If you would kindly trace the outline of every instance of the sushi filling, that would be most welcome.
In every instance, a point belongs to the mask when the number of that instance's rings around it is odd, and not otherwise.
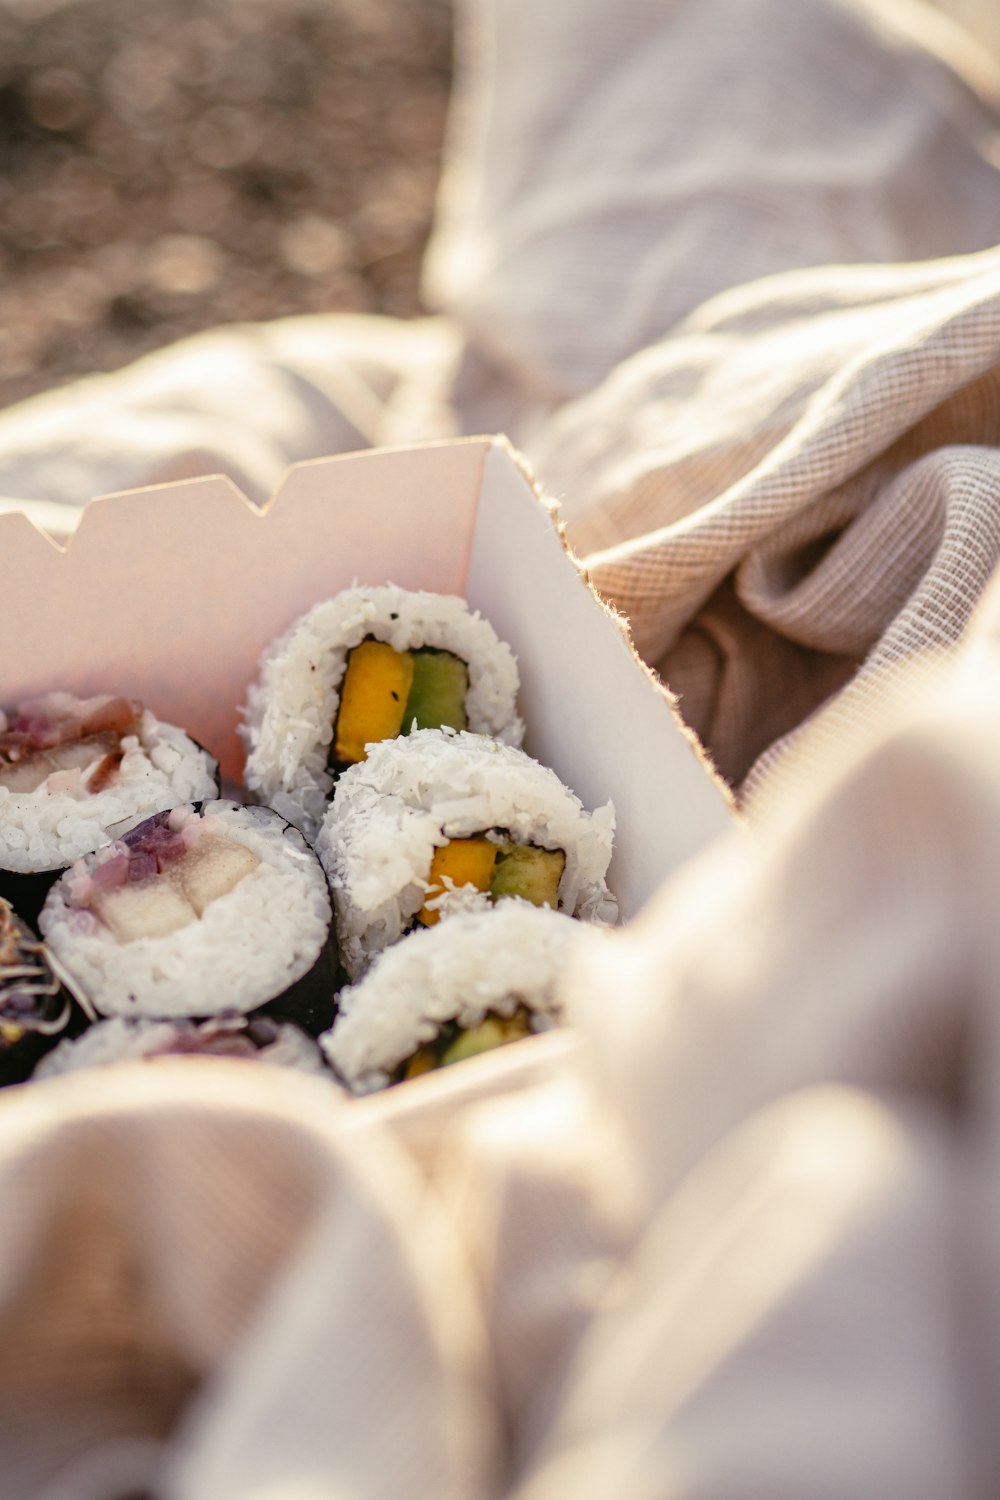
[[[197,1055],[240,1058],[250,1060],[258,1060],[262,1051],[273,1045],[280,1037],[281,1029],[278,1023],[262,1016],[246,1024],[239,1018],[200,1023],[180,1021],[171,1026],[169,1036],[143,1055],[148,1058]]]
[[[113,783],[124,755],[123,740],[139,733],[143,710],[141,703],[120,697],[104,696],[80,701],[67,694],[55,694],[26,702],[10,713],[0,713],[0,784],[12,793],[31,793],[41,789],[64,792],[78,786],[91,793],[98,793]]]
[[[372,637],[368,637],[349,652],[335,725],[330,767],[337,772],[366,759],[366,744],[407,735],[414,728],[467,728],[466,699],[470,685],[467,664],[448,650],[421,647],[403,653]]]
[[[164,1062],[193,1057],[234,1060],[256,1064],[288,1066],[320,1075],[326,1071],[322,1056],[316,1044],[294,1025],[265,1016],[243,1016],[237,1013],[220,1011],[217,1017],[204,1020],[186,1019],[112,1018],[99,1021],[77,1037],[63,1041],[39,1061],[32,1075],[41,1081],[84,1069],[127,1063]]]
[[[533,1015],[521,1004],[509,1017],[492,1010],[476,1025],[464,1028],[454,1021],[445,1024],[433,1042],[424,1045],[397,1067],[392,1082],[402,1082],[528,1037],[545,1028],[545,1018]]]
[[[17,1043],[30,1031],[52,1034],[64,1028],[68,1017],[69,1001],[52,971],[43,945],[15,915],[9,903],[0,897],[0,1051]]]
[[[470,886],[486,895],[494,902],[509,897],[518,897],[536,906],[559,907],[558,891],[566,863],[566,853],[561,849],[550,850],[531,844],[517,844],[501,831],[453,840],[435,849],[429,873],[427,895],[416,920],[424,926],[434,925],[441,917],[436,901],[450,888]]]
[[[219,833],[212,817],[200,818],[188,807],[180,807],[146,820],[118,841],[114,855],[89,873],[81,864],[71,874],[70,895],[74,907],[91,911],[121,943],[166,936],[199,919],[210,903],[226,895],[261,863],[256,855],[244,845]]]

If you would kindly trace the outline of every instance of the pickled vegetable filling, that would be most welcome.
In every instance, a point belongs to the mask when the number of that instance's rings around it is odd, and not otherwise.
[[[174,1026],[170,1038],[144,1055],[148,1058],[199,1055],[232,1057],[257,1060],[262,1050],[273,1045],[280,1035],[279,1025],[269,1018],[261,1017],[248,1023],[223,1021],[205,1024],[180,1021]]]
[[[123,757],[122,739],[138,733],[143,710],[140,702],[107,696],[84,700],[73,699],[70,694],[51,694],[44,698],[29,701],[0,717],[0,783],[13,793],[31,793],[48,781],[50,790],[67,790],[78,785],[95,794],[113,782]]]
[[[527,1037],[533,1034],[530,1015],[525,1006],[519,1006],[511,1017],[504,1017],[490,1011],[481,1022],[471,1028],[461,1028],[457,1022],[446,1023],[434,1042],[423,1046],[396,1070],[394,1081],[401,1082]]]
[[[346,672],[341,686],[340,705],[334,729],[331,764],[340,768],[366,759],[365,744],[406,734],[415,726],[419,729],[448,727],[464,731],[467,727],[465,704],[469,683],[467,664],[450,652],[433,648],[420,648],[401,653],[375,638],[367,638],[348,653]]]
[[[43,945],[15,915],[9,903],[0,897],[0,1050],[18,1042],[28,1030],[50,1031],[60,1029],[65,1021],[67,1001],[60,998],[60,984],[51,971]]]
[[[256,855],[242,844],[219,833],[212,825],[213,820],[177,810],[151,817],[123,838],[115,855],[88,874],[74,872],[70,893],[75,905],[89,908],[121,943],[165,936],[200,918],[208,905],[228,893],[260,863]]]
[[[446,879],[454,886],[469,885],[497,900],[516,896],[537,906],[558,907],[558,889],[565,868],[566,856],[564,850],[549,850],[530,844],[520,844],[507,840],[478,836],[473,838],[453,839],[435,850],[429,874],[429,888],[424,905],[417,915],[417,920],[427,927],[439,921],[439,911],[426,904],[447,890]]]

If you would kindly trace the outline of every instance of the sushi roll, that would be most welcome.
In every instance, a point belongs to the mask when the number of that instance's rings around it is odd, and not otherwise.
[[[162,723],[138,701],[107,695],[83,699],[64,692],[54,692],[0,711],[0,890],[27,920],[33,920],[56,873],[109,840],[116,825],[183,803],[217,796],[217,763],[178,727]]]
[[[32,930],[16,913],[8,901],[0,899],[0,1084],[15,1083],[27,1078],[40,1057],[67,1026],[71,1010],[70,998],[54,972],[43,944]]]
[[[350,979],[358,978],[375,954],[396,941],[414,925],[432,925],[460,888],[462,905],[483,906],[516,895],[536,906],[549,905],[569,915],[610,925],[617,919],[617,904],[604,879],[612,854],[614,812],[611,802],[591,814],[555,774],[519,750],[470,733],[428,730],[370,747],[368,759],[345,773],[315,845],[332,888],[342,962]]]
[[[333,1019],[333,995],[327,954],[331,909],[323,870],[299,834],[271,810],[216,800],[199,811],[187,805],[157,815],[77,863],[53,886],[39,920],[48,946],[82,1002],[104,1016],[201,1017],[250,1012],[299,988],[306,991],[322,1028]]]
[[[319,1042],[339,1079],[355,1094],[369,1093],[548,1029],[561,1022],[558,980],[582,931],[580,924],[554,911],[515,899],[484,911],[456,914],[432,928],[416,931],[380,955],[362,981],[341,991],[338,1018]]]
[[[515,708],[520,679],[513,653],[482,617],[471,611],[461,597],[409,591],[389,585],[350,589],[314,607],[265,653],[258,681],[250,688],[242,732],[248,749],[244,783],[255,796],[297,825],[311,842],[315,836],[341,771],[364,760],[369,744],[422,729],[446,726],[493,737],[518,746],[525,730]]]
[[[36,1081],[85,1068],[120,1062],[182,1056],[225,1057],[292,1067],[316,1074],[328,1074],[318,1044],[296,1026],[264,1018],[227,1017],[209,1021],[128,1019],[116,1018],[100,1021],[76,1038],[62,1040],[40,1061],[32,1076]]]

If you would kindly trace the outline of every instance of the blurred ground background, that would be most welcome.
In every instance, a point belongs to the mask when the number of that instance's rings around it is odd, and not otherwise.
[[[315,311],[377,311],[406,316],[419,312],[418,271],[431,216],[450,80],[452,0],[0,0],[0,407],[92,371],[112,369],[155,347],[213,324]],[[1000,0],[931,0],[966,26],[1000,58]]]
[[[451,62],[451,0],[0,0],[0,406],[92,371],[112,369],[153,348],[213,324],[315,311],[378,311],[407,316],[419,311],[418,274],[436,186]]]

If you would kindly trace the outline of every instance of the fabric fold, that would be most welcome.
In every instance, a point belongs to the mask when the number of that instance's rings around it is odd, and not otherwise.
[[[15,1500],[92,1475],[109,1474],[144,1443],[164,1444],[155,1487],[166,1500],[300,1493],[453,1496],[490,1491],[497,1461],[490,1365],[467,1269],[409,1160],[371,1124],[349,1123],[337,1091],[310,1079],[215,1060],[116,1067],[4,1093],[0,1179],[6,1210],[0,1230],[0,1320],[5,1346],[4,1418],[0,1431],[5,1493]]]

